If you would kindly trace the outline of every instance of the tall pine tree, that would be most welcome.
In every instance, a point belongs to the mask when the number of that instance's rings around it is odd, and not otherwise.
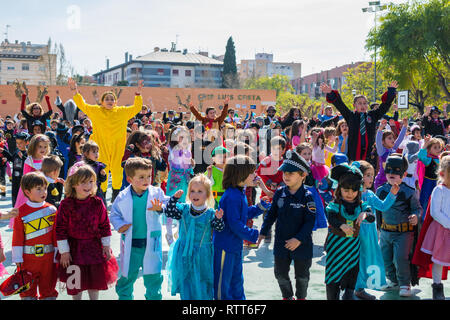
[[[234,42],[231,36],[230,36],[227,42],[223,65],[222,88],[239,88],[239,81],[237,72],[236,59],[235,49]]]

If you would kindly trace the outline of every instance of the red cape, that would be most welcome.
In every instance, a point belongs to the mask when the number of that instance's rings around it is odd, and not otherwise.
[[[431,201],[429,201],[424,222],[421,229],[415,249],[412,261],[413,264],[418,266],[418,278],[428,278],[432,279],[432,267],[433,263],[431,260],[431,255],[428,254],[420,250],[425,236],[429,226],[434,219],[432,217],[430,213],[430,205]],[[447,275],[449,267],[444,266],[442,274],[442,280],[447,280]]]

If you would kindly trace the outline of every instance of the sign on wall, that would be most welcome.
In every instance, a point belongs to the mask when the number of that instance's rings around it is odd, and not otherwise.
[[[407,90],[403,91],[399,91],[398,94],[398,102],[397,104],[399,109],[407,109],[409,105],[409,99],[408,101],[409,95],[409,91]]]

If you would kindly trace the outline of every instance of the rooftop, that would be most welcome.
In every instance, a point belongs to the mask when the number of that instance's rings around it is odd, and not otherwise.
[[[145,61],[158,62],[171,63],[194,64],[204,64],[223,65],[222,61],[215,59],[209,57],[201,54],[191,53],[174,52],[166,51],[155,51],[148,54],[132,59],[135,61]]]

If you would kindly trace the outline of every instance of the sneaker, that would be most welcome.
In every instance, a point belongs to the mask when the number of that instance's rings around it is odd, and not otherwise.
[[[365,300],[376,300],[376,298],[375,296],[368,293],[364,290],[358,290],[354,292],[354,295],[360,299]]]
[[[258,245],[255,243],[250,243],[246,245],[248,246],[247,247],[251,249],[258,248]]]
[[[388,280],[386,285],[383,286],[379,289],[382,291],[386,291],[395,290],[399,289],[399,287],[398,283],[393,282]]]
[[[400,289],[399,295],[402,297],[409,297],[413,294],[412,293],[410,286],[401,286]]]

